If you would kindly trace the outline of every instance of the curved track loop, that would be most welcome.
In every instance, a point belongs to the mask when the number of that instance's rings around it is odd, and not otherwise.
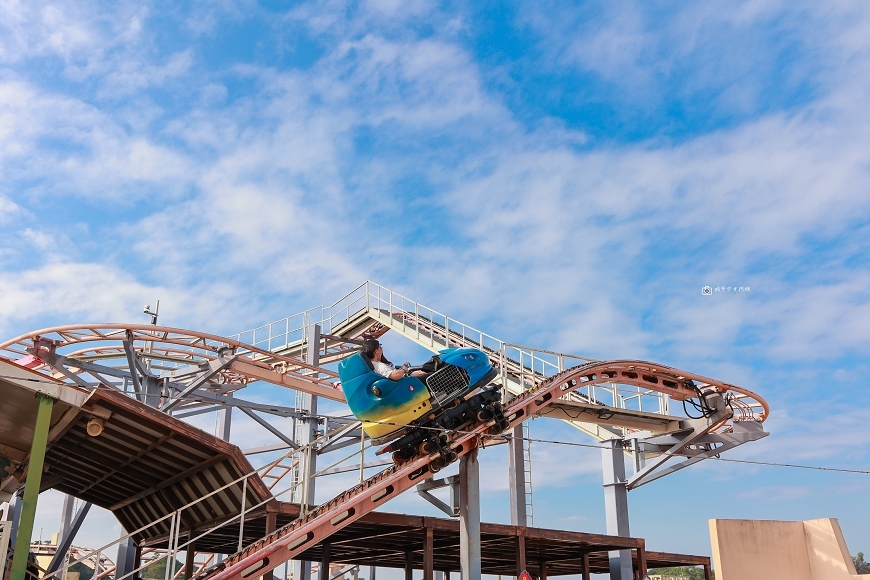
[[[197,331],[141,324],[85,324],[53,327],[34,331],[0,343],[0,355],[19,361],[37,371],[63,379],[44,360],[49,344],[55,353],[65,356],[73,368],[76,360],[85,362],[119,360],[126,366],[127,362],[123,341],[128,340],[141,358],[152,362],[154,371],[171,371],[208,363],[229,350],[238,360],[221,373],[223,384],[238,384],[240,388],[249,382],[263,380],[343,402],[344,398],[337,382],[337,373],[310,365],[299,359],[280,355],[231,339]],[[306,373],[316,373],[316,377]]]
[[[219,564],[194,576],[198,580],[243,580],[259,576],[290,559],[425,479],[429,472],[428,465],[437,456],[422,456],[391,467],[323,504],[304,516],[243,549]],[[518,396],[505,405],[504,413],[510,424],[508,430],[556,401],[566,392],[588,385],[617,381],[621,383],[663,390],[679,401],[697,396],[697,391],[686,381],[692,381],[704,391],[714,390],[724,394],[730,392],[739,393],[752,401],[746,405],[749,410],[760,409],[749,420],[764,420],[769,411],[765,401],[745,389],[661,365],[639,361],[606,361],[590,363],[567,370]],[[464,431],[450,433],[450,445],[460,457],[493,438],[501,436],[489,433],[492,423],[478,423]]]
[[[751,420],[763,422],[769,417],[770,410],[768,404],[762,397],[747,389],[700,375],[645,361],[618,360],[616,361],[592,361],[584,365],[570,369],[566,372],[584,368],[590,371],[582,375],[575,388],[596,384],[611,382],[639,387],[664,393],[678,401],[685,401],[698,397],[699,393],[704,395],[715,392],[723,395],[735,415],[715,431],[721,432],[728,429],[731,420]],[[534,391],[549,383],[548,381],[529,391]]]
[[[249,381],[262,380],[284,385],[339,401],[344,400],[334,372],[307,364],[298,358],[285,356],[228,338],[196,331],[143,324],[126,324],[102,323],[52,327],[31,332],[0,343],[0,354],[12,359],[34,356],[34,343],[46,339],[52,342],[57,353],[80,361],[113,360],[126,361],[123,341],[129,338],[141,357],[153,361],[155,370],[169,371],[214,360],[227,347],[246,364],[223,372],[224,384],[237,384],[241,387]],[[612,382],[631,385],[664,393],[681,402],[698,396],[698,391],[688,386],[690,380],[703,393],[711,390],[727,395],[737,419],[765,421],[769,414],[769,406],[760,396],[743,388],[665,366],[641,361],[592,362],[577,368],[600,369],[597,375],[592,371],[578,381],[578,386]],[[32,360],[28,366],[46,374],[53,374],[51,367],[38,360]],[[550,381],[536,384],[535,390]],[[318,378],[306,373],[318,372]]]

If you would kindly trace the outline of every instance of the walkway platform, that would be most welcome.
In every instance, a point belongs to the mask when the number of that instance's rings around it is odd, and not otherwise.
[[[579,532],[487,523],[481,523],[482,572],[486,574],[516,576],[518,568],[527,570],[535,577],[583,574],[585,556],[590,574],[608,573],[608,550],[632,549],[635,566],[639,557],[645,559],[648,568],[676,566],[703,566],[709,573],[711,562],[710,557],[670,553],[645,551],[645,540]],[[423,570],[427,550],[431,550],[433,570],[458,573],[460,569],[459,521],[455,519],[372,512],[328,538],[330,562],[405,569],[409,561],[413,570]],[[254,542],[267,534],[267,514],[274,514],[276,527],[280,527],[293,521],[299,515],[299,505],[290,503],[276,502],[247,515],[244,527],[244,545]],[[239,527],[236,522],[198,541],[194,549],[201,552],[232,553],[237,549]],[[324,555],[323,544],[318,544],[302,553],[298,559],[321,562]],[[156,538],[149,546],[159,548],[167,548],[167,538]],[[524,564],[517,556],[524,553]]]

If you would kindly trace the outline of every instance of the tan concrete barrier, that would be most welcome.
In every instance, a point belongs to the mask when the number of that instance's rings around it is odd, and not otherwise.
[[[713,561],[717,580],[854,580],[865,577],[857,574],[837,520],[832,517],[802,522],[755,520],[734,520],[714,519],[709,522]]]

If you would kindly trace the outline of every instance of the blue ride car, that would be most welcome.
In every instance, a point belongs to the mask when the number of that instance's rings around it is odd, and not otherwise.
[[[391,445],[381,451],[397,451],[399,460],[411,457],[421,451],[438,451],[446,442],[445,437],[431,436],[433,429],[458,429],[472,421],[497,419],[497,426],[505,423],[500,412],[498,389],[483,389],[498,375],[486,354],[477,348],[463,347],[441,350],[437,356],[441,363],[436,371],[420,379],[410,375],[394,381],[375,372],[371,360],[362,353],[357,353],[340,362],[338,370],[343,392],[352,413],[363,422],[363,428],[375,445],[393,441]]]

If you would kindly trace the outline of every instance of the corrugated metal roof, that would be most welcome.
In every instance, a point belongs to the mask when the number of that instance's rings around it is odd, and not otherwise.
[[[254,469],[238,448],[113,390],[99,388],[89,396],[78,417],[61,436],[51,443],[46,455],[46,465],[55,489],[112,511],[128,532],[138,529],[235,480]],[[182,529],[201,529],[221,520],[240,513],[243,484],[238,481],[205,501],[184,510],[181,515]],[[248,482],[246,506],[254,505],[272,497],[260,477],[254,476]],[[137,535],[139,541],[168,534],[170,523],[168,519]],[[96,438],[87,434],[87,422],[94,417],[105,418],[104,431]]]

